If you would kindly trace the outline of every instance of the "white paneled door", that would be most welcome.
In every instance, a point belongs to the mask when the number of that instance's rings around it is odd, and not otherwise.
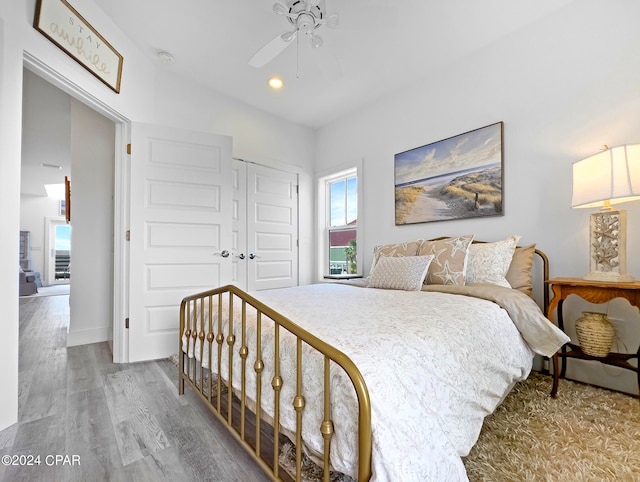
[[[233,167],[233,276],[234,284],[249,291],[294,286],[298,284],[298,179],[296,174],[240,160],[233,160]]]
[[[165,357],[178,351],[179,305],[184,296],[231,283],[231,223],[232,199],[231,138],[207,133],[184,131],[168,127],[133,123],[132,127],[131,168],[131,183],[129,327],[129,362]]]
[[[247,164],[247,286],[250,291],[293,286],[298,285],[298,210],[297,175],[255,164]]]

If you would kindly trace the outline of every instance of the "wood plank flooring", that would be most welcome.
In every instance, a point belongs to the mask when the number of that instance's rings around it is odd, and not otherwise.
[[[0,433],[0,456],[40,456],[40,465],[0,465],[0,481],[185,481],[246,482],[270,480],[219,423],[197,396],[187,389],[184,396],[177,396],[177,369],[168,359],[131,364],[113,364],[109,345],[102,343],[66,348],[66,335],[69,316],[69,296],[20,298],[19,393],[19,422]],[[55,456],[69,457],[56,462]]]

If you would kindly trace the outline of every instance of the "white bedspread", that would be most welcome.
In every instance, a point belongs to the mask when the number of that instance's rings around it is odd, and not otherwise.
[[[532,366],[533,348],[525,341],[506,311],[496,303],[471,296],[437,292],[412,292],[374,289],[335,284],[320,284],[252,293],[258,299],[349,356],[360,370],[368,387],[372,405],[373,481],[447,481],[468,480],[460,457],[467,455],[477,439],[485,416],[491,413],[517,381],[526,378]],[[357,469],[355,439],[356,415],[355,392],[343,371],[332,368],[332,397],[337,403],[332,407],[335,430],[331,453],[333,468],[356,478]],[[315,356],[305,349],[304,392],[307,404],[304,414],[304,436],[307,449],[312,453],[321,451],[322,441],[319,431],[322,415],[322,363],[308,363]],[[292,402],[295,392],[295,371],[284,360],[295,361],[295,346],[286,347],[281,348],[283,379],[281,425],[290,431],[296,429]],[[263,323],[263,358],[265,362],[262,389],[267,394],[262,408],[269,414],[273,409],[271,382],[273,370],[269,362],[273,336]],[[240,334],[236,325],[236,341],[234,363],[234,388],[239,388]],[[252,367],[255,360],[255,334],[252,330],[248,335],[250,351],[248,366]],[[199,343],[189,343],[189,356],[201,358]],[[565,341],[560,334],[552,331],[544,336],[554,338],[560,347]],[[255,381],[252,377],[247,384],[248,395],[255,393]],[[227,370],[225,351],[221,373],[225,378]],[[205,344],[203,364],[208,365],[208,351]],[[183,337],[183,350],[188,348]]]

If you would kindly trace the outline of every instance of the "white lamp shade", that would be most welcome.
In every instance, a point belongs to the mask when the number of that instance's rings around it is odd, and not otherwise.
[[[640,200],[640,144],[634,145],[624,145],[611,148],[605,150],[573,164],[573,185],[572,208],[585,208],[604,207],[607,203],[612,204]]]

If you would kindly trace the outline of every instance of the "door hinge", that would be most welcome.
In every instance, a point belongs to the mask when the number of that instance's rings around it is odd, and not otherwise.
[[[125,328],[128,329],[129,329],[129,320],[128,316],[125,320]]]
[[[296,185],[296,194],[299,194],[299,185]]]
[[[130,156],[131,152],[131,144],[127,144],[127,154],[129,154]]]
[[[126,233],[125,238],[126,236],[126,241],[130,241],[130,230],[127,230]]]

